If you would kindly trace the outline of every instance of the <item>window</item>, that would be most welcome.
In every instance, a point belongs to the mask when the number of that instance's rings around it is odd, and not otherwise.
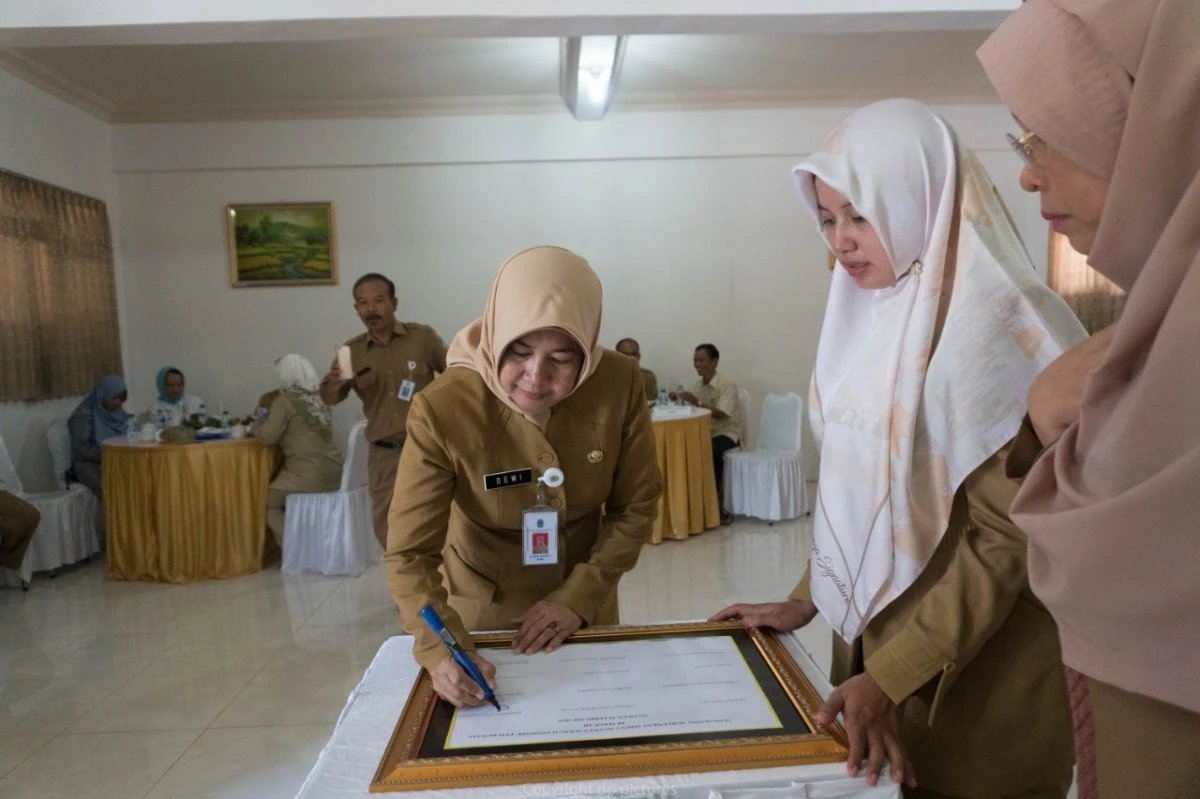
[[[105,203],[0,169],[0,402],[45,400],[87,393],[101,376],[122,372],[111,235]]]
[[[1062,296],[1090,334],[1109,326],[1117,320],[1124,306],[1126,295],[1121,289],[1087,264],[1085,256],[1072,249],[1066,237],[1053,232],[1050,243],[1049,280],[1051,288]]]

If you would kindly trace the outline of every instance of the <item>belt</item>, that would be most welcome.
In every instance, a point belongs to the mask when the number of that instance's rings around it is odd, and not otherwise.
[[[385,441],[382,440],[373,442],[374,446],[387,449],[399,450],[403,448],[404,444],[404,441]]]

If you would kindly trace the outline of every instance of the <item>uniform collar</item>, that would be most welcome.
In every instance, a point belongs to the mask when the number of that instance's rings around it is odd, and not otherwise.
[[[393,336],[402,336],[407,335],[407,328],[401,321],[395,321],[393,328]],[[365,332],[364,336],[367,349],[373,346],[382,346],[372,338],[369,332]]]

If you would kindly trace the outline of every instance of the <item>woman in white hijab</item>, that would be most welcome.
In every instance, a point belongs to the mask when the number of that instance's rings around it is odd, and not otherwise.
[[[847,118],[816,153],[793,169],[798,193],[839,262],[831,287],[810,393],[810,418],[822,455],[810,566],[788,602],[727,607],[715,617],[790,631],[821,613],[835,630],[833,693],[816,720],[826,724],[842,712],[851,741],[849,771],[856,775],[867,758],[867,778],[873,784],[886,758],[909,796],[1063,797],[1069,787],[1073,760],[1070,722],[1055,626],[1029,590],[1025,568],[1026,540],[1006,514],[1017,485],[1004,475],[1004,455],[1022,420],[1029,386],[1040,370],[1085,334],[1068,309],[1039,279],[1000,199],[975,153],[959,144],[950,126],[914,100],[892,100],[865,107]]]
[[[337,490],[340,485],[343,461],[342,454],[332,441],[332,410],[322,402],[318,393],[320,380],[312,364],[304,356],[289,354],[281,357],[275,366],[278,389],[268,408],[260,408],[259,419],[252,424],[250,433],[265,444],[278,446],[283,453],[283,467],[269,486],[267,523],[277,544],[282,548],[286,500],[288,495],[294,493],[319,493]]]

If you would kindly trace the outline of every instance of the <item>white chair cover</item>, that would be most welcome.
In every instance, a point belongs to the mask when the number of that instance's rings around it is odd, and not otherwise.
[[[0,488],[15,494],[37,508],[41,514],[41,519],[19,570],[0,569],[0,585],[19,585],[30,582],[33,572],[51,571],[85,559],[100,551],[97,523],[101,506],[93,493],[84,486],[76,484],[57,491],[40,493],[26,493],[4,442],[0,437]],[[61,476],[65,485],[65,468]]]
[[[739,388],[738,393],[738,404],[739,422],[741,427],[739,445],[741,449],[747,449],[749,445],[748,437],[749,433],[749,421],[750,395],[748,390],[744,388]]]
[[[61,490],[65,490],[68,486],[67,475],[71,465],[71,446],[69,429],[66,420],[56,420],[51,422],[47,429],[47,439],[57,487]]]
[[[366,420],[358,420],[352,427],[348,436],[345,462],[340,490],[346,492],[368,485],[368,461],[369,447],[365,439]]]
[[[366,421],[360,420],[350,429],[341,486],[338,492],[314,494],[293,494],[288,496],[285,512],[282,571],[290,574],[313,572],[328,575],[359,575],[383,553],[374,535],[371,499],[367,481],[368,445],[365,439]]]
[[[752,451],[732,451],[726,454],[724,496],[727,510],[733,514],[751,516],[773,522],[809,514],[807,487],[803,471],[802,443],[803,401],[797,394],[768,395],[764,401],[758,429],[757,448]]]
[[[23,495],[23,486],[14,464],[4,443],[0,436],[0,489],[17,495]]]

